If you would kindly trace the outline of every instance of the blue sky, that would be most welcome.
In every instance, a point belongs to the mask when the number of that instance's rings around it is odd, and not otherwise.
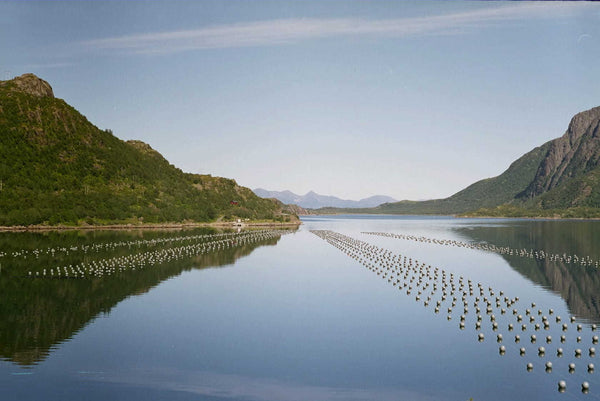
[[[121,139],[143,139],[183,171],[229,177],[250,188],[287,189],[302,194],[310,190],[354,200],[381,193],[400,199],[429,199],[449,196],[477,180],[498,175],[516,159],[536,146],[563,134],[573,114],[600,105],[600,4],[583,2],[337,1],[1,1],[0,11],[0,80],[31,71],[51,83],[56,96],[66,100],[100,128],[109,128]]]

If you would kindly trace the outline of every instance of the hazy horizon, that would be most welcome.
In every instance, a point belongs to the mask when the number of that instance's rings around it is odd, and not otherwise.
[[[600,5],[590,2],[495,2],[279,1],[128,2],[0,1],[0,47],[8,57],[0,61],[0,80],[31,72],[48,81],[56,94],[102,129],[111,129],[118,138],[144,140],[183,171],[233,178],[243,186],[303,194],[309,191],[355,200],[383,194],[399,200],[445,198],[481,179],[499,175],[519,156],[564,133],[573,114],[599,105],[600,83],[595,74],[600,61]]]

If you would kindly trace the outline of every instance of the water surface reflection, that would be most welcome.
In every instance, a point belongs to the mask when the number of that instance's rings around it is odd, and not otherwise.
[[[115,305],[133,295],[143,294],[167,279],[180,275],[184,271],[231,265],[238,259],[250,254],[258,247],[277,244],[281,234],[265,239],[240,243],[189,258],[166,261],[146,269],[128,270],[115,275],[82,279],[68,278],[30,278],[25,272],[57,266],[66,266],[83,262],[88,263],[117,255],[129,255],[149,249],[166,249],[174,243],[160,240],[204,236],[207,242],[217,233],[213,228],[182,231],[162,232],[158,231],[94,232],[2,233],[0,245],[6,255],[1,258],[0,291],[2,298],[0,305],[0,357],[25,367],[34,365],[45,359],[57,345],[69,339],[100,314],[108,314]],[[79,250],[103,243],[101,250],[83,252]],[[141,241],[141,246],[108,246]],[[44,252],[49,249],[56,252]]]
[[[559,254],[577,255],[595,260],[600,260],[600,222],[564,221],[513,221],[509,224],[480,224],[457,226],[454,231],[474,242],[484,242],[502,247],[533,249]],[[592,266],[582,266],[557,260],[522,258],[515,255],[502,255],[512,268],[535,283],[559,294],[567,303],[572,313],[580,317],[597,323],[600,322],[600,270]]]

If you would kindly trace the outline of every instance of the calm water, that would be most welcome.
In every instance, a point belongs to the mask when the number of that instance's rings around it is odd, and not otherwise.
[[[405,400],[497,400],[600,399],[600,357],[588,355],[593,343],[592,325],[600,323],[600,270],[594,266],[600,259],[600,222],[504,220],[373,216],[309,217],[297,232],[219,233],[210,229],[181,231],[33,233],[0,233],[0,400]],[[394,261],[364,259],[366,266],[310,231],[328,230],[371,245],[371,251],[387,251]],[[400,269],[403,262],[440,271],[437,291],[433,291],[433,279],[419,282],[414,271]],[[448,283],[446,300],[442,300],[441,271]],[[557,392],[559,380],[565,380],[566,392]],[[581,383],[589,382],[589,394],[581,393]],[[519,300],[507,308],[503,298]],[[486,313],[485,296],[490,301],[492,312]],[[469,311],[463,313],[463,290]],[[471,280],[474,295],[468,293],[467,280]],[[545,346],[546,353],[538,357],[539,346]],[[547,361],[553,364],[551,372],[544,369]],[[599,366],[588,373],[590,362]],[[475,329],[479,314],[482,328]],[[513,309],[524,318],[519,323]],[[499,328],[494,332],[492,314]],[[380,233],[404,236],[398,239]],[[440,300],[439,313],[433,310]],[[459,326],[464,314],[464,330]],[[530,335],[538,336],[532,345]],[[560,358],[555,350],[564,349]],[[569,363],[576,365],[570,374]]]

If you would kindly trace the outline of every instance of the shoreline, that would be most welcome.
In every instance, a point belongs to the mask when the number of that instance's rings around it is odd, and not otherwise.
[[[477,219],[475,218],[488,219],[518,219],[541,220],[550,220],[557,221],[555,220],[574,221],[593,221],[600,220],[600,217],[591,217],[587,218],[583,217],[567,217],[537,216],[535,217],[529,216],[484,216],[462,215],[458,215],[454,217],[461,218],[470,218]]]
[[[342,213],[326,213],[314,214],[300,215],[300,217],[305,216],[338,216],[342,215],[355,216],[412,216],[435,217],[446,217],[472,219],[507,219],[550,220],[557,221],[555,220],[574,221],[596,221],[600,220],[600,217],[565,217],[543,216],[502,216],[484,215],[480,216],[474,215],[446,214],[403,214],[381,213],[350,213],[344,212]]]
[[[50,226],[46,225],[18,226],[0,226],[0,232],[29,232],[52,231],[70,231],[77,230],[82,231],[105,230],[156,230],[181,229],[205,227],[224,228],[242,228],[265,227],[298,227],[303,223],[299,221],[297,222],[245,222],[241,223],[233,222],[188,223],[172,223],[150,224],[120,224],[98,225],[69,226],[65,225]]]
[[[78,226],[60,225],[53,226],[47,225],[13,226],[0,226],[0,232],[33,232],[56,231],[88,231],[101,230],[108,231],[113,230],[117,231],[122,230],[176,230],[205,227],[222,228],[246,228],[269,227],[298,227],[304,223],[300,220],[292,222],[270,222],[266,221],[246,222],[215,222],[193,223],[185,223],[127,224],[85,225]],[[510,219],[533,220],[572,221],[600,221],[600,217],[592,217],[588,218],[580,217],[526,216],[484,216],[448,214],[426,214],[422,215],[414,214],[367,213],[324,213],[320,214],[309,214],[299,216],[338,216],[342,215],[357,216],[409,216],[442,217],[473,219]]]

